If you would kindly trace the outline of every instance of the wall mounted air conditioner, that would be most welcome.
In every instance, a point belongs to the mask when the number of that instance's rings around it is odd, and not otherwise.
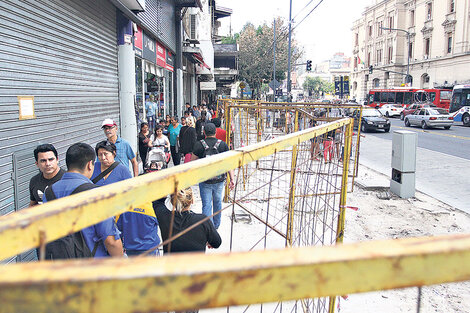
[[[195,14],[190,14],[190,27],[189,36],[191,40],[198,40],[197,31],[197,15]]]

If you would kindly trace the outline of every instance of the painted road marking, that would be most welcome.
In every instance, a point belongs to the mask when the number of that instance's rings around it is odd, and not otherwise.
[[[392,125],[393,128],[397,128],[402,129],[415,131],[424,133],[428,133],[438,135],[443,136],[460,139],[466,140],[470,140],[470,137],[467,137],[455,135],[446,134],[439,132],[432,131],[419,129],[414,129],[416,128],[411,129],[408,127],[394,126]]]

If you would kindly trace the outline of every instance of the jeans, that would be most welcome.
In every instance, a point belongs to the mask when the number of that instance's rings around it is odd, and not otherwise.
[[[202,213],[207,216],[211,216],[212,214],[220,211],[222,207],[222,198],[224,187],[224,181],[217,183],[213,184],[203,183],[205,182],[199,184],[200,194],[202,202]],[[216,229],[220,226],[221,218],[220,212],[219,214],[213,216],[211,219]]]
[[[151,116],[147,116],[148,125],[150,132],[151,133],[152,133],[155,127],[155,119],[154,115],[149,115]]]

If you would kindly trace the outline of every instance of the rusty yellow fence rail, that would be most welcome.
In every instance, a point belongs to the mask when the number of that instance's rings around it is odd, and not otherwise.
[[[162,258],[112,259],[64,262],[43,262],[36,264],[18,264],[0,267],[0,312],[156,312],[216,307],[328,296],[468,280],[470,276],[470,234],[452,236],[368,242],[328,247],[309,247],[259,251],[249,253],[173,255]]]
[[[32,248],[37,247],[42,243],[49,242],[62,237],[70,232],[74,232],[97,223],[107,218],[115,216],[140,205],[168,195],[179,189],[185,188],[244,165],[287,148],[351,123],[351,119],[346,118],[341,120],[269,140],[214,156],[185,164],[162,171],[145,175],[53,201],[41,205],[40,209],[36,208],[25,209],[10,215],[0,217],[0,241],[2,245],[0,252],[0,261]]]

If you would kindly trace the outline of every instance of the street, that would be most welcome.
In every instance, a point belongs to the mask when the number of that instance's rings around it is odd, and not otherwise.
[[[470,213],[470,209],[468,177],[470,173],[470,128],[454,125],[450,130],[438,129],[429,129],[423,130],[417,127],[405,127],[400,119],[391,119],[392,127],[390,133],[376,132],[365,133],[361,139],[360,158],[360,163],[390,178],[391,172],[391,160],[392,138],[393,131],[406,129],[418,133],[418,145],[416,165],[416,189],[429,195],[460,210]]]
[[[392,135],[394,130],[407,130],[415,132],[418,134],[418,147],[428,149],[433,151],[440,152],[450,155],[455,156],[469,160],[470,158],[470,127],[463,127],[461,123],[456,123],[448,130],[441,128],[422,129],[418,127],[405,127],[404,122],[397,118],[390,118],[391,125],[392,125],[390,133],[376,132],[371,132],[366,134],[374,135],[383,139],[392,140]]]

